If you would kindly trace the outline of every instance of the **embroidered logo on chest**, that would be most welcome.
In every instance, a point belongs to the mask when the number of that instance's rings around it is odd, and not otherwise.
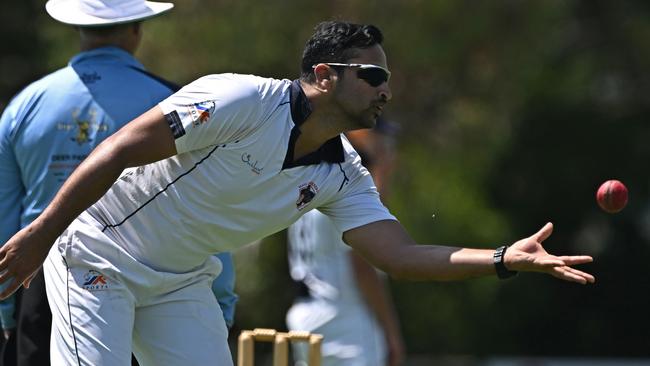
[[[316,184],[310,181],[309,183],[303,184],[299,186],[299,193],[298,198],[296,202],[296,206],[298,210],[302,210],[307,204],[311,202],[319,190]]]
[[[261,174],[261,173],[264,168],[265,167],[259,167],[258,165],[258,161],[252,158],[252,155],[247,153],[243,153],[241,156],[241,160],[245,163],[250,167],[252,172],[258,175]]]

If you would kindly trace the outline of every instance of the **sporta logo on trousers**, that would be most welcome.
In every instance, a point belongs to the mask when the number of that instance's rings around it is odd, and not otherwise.
[[[84,282],[82,286],[85,289],[90,291],[105,290],[109,288],[109,283],[105,276],[97,271],[93,270],[89,270],[84,276]]]

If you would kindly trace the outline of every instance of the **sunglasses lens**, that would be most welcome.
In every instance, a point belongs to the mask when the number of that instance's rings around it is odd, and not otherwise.
[[[365,80],[370,86],[376,87],[387,81],[389,76],[387,72],[381,68],[375,67],[367,68],[359,69],[357,75],[359,78]]]

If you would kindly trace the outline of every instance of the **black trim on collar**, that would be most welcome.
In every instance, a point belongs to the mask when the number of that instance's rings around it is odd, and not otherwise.
[[[311,103],[310,103],[301,86],[299,80],[294,80],[290,87],[290,98],[291,114],[293,122],[297,126],[301,126],[307,118],[308,118],[312,111]]]
[[[344,151],[340,135],[327,141],[317,150],[304,156],[299,159],[294,161],[294,152],[296,142],[301,133],[300,127],[312,112],[312,107],[301,86],[299,80],[294,80],[290,87],[290,98],[291,116],[295,125],[292,130],[285,158],[282,169],[286,169],[306,165],[318,164],[323,161],[331,163],[342,163],[344,160]]]

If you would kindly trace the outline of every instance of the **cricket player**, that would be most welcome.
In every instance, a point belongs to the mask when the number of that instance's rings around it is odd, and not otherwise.
[[[288,247],[290,275],[299,287],[299,294],[286,316],[288,329],[317,333],[324,336],[321,353],[323,366],[396,366],[401,364],[404,358],[404,347],[398,320],[383,276],[357,253],[342,241],[342,234],[328,217],[317,210],[312,210],[304,215],[288,229]],[[352,131],[346,134],[355,149],[361,157],[361,163],[370,171],[383,203],[388,195],[388,183],[394,162],[393,141],[396,125],[380,118],[375,128]],[[302,342],[293,342],[295,365],[305,365],[308,355],[307,345]]]
[[[212,254],[237,248],[288,227],[307,211],[317,209],[326,215],[343,235],[343,240],[373,264],[394,277],[417,280],[454,280],[487,275],[510,276],[517,271],[543,272],[568,281],[585,284],[595,281],[593,276],[571,266],[592,261],[591,256],[552,256],[541,245],[553,231],[550,223],[531,236],[493,250],[416,244],[392,214],[383,206],[370,176],[342,132],[373,127],[391,97],[388,62],[381,44],[383,36],[376,26],[333,21],[321,23],[304,48],[301,78],[293,81],[234,74],[208,75],[193,82],[131,122],[100,144],[69,178],[43,213],[0,248],[0,283],[8,283],[0,299],[28,283],[43,261],[49,301],[53,312],[52,363],[59,365],[127,365],[131,349],[142,365],[231,365],[232,361],[226,340],[227,330],[209,285],[222,268]]]

